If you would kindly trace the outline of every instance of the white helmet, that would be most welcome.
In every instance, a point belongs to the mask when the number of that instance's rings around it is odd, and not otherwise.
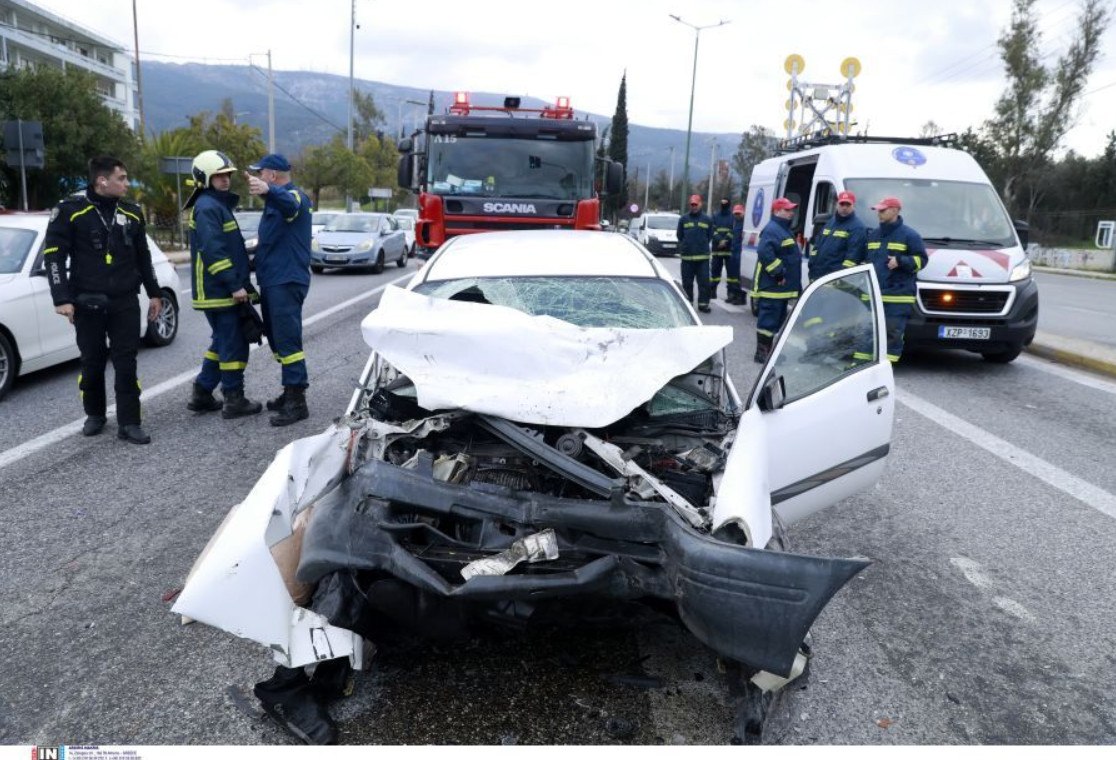
[[[236,169],[231,160],[225,153],[215,150],[207,150],[197,155],[192,162],[192,175],[195,187],[184,208],[190,208],[204,189],[209,187],[212,177],[223,174],[234,173]]]

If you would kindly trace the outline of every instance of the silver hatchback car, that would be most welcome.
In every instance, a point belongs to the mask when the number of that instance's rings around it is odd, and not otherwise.
[[[338,215],[328,223],[311,242],[311,269],[318,274],[328,268],[364,269],[377,273],[383,272],[386,262],[393,261],[401,268],[406,267],[408,250],[405,234],[390,215],[377,213],[346,213]]]

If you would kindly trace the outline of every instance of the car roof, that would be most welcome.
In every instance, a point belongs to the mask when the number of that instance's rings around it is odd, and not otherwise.
[[[628,237],[600,231],[548,230],[532,230],[483,233],[464,235],[451,239],[421,271],[423,281],[440,281],[476,277],[593,276],[644,277],[671,279],[665,269],[648,253]]]
[[[49,220],[49,212],[43,211],[25,212],[5,211],[0,213],[0,226],[13,227],[35,230],[44,230]]]

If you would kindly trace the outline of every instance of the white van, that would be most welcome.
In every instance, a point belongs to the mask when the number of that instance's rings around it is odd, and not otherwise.
[[[633,237],[653,254],[657,256],[676,254],[678,249],[677,226],[680,218],[679,214],[670,212],[651,212],[643,214],[631,222],[629,229],[629,235]]]
[[[798,140],[790,151],[754,166],[747,199],[741,269],[742,288],[753,288],[758,235],[769,220],[772,199],[784,196],[799,204],[791,226],[805,251],[809,240],[834,213],[837,193],[847,189],[856,194],[856,214],[870,228],[877,227],[877,215],[869,208],[886,195],[901,199],[903,221],[921,234],[928,248],[929,264],[918,275],[916,304],[905,332],[906,348],[930,346],[971,350],[994,362],[1011,362],[1034,337],[1038,318],[1038,292],[1026,254],[1027,226],[1022,222],[1013,223],[994,188],[974,158],[962,150],[946,147],[941,139],[899,141],[892,138],[830,138],[809,142]]]

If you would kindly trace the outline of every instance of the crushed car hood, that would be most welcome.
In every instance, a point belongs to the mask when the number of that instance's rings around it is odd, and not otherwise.
[[[670,379],[688,372],[733,340],[731,326],[692,326],[664,329],[584,328],[549,316],[530,316],[512,308],[434,298],[390,286],[378,306],[360,325],[367,344],[415,383],[419,405],[426,409],[460,409],[530,424],[601,427],[617,421],[654,396]]]

